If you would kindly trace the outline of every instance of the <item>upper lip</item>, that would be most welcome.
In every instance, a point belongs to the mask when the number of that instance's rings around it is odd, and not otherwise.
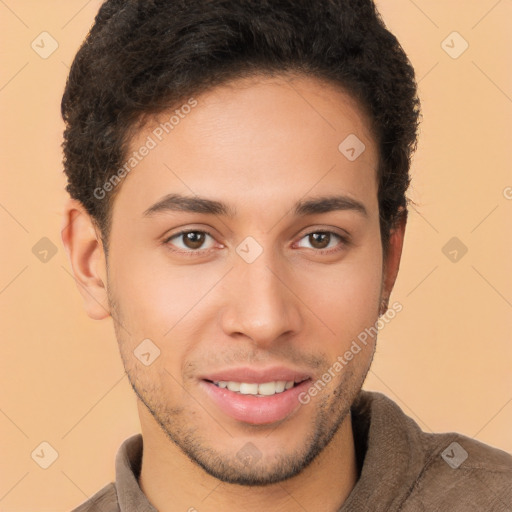
[[[202,379],[214,382],[223,381],[229,381],[249,383],[255,383],[259,384],[274,381],[293,381],[297,383],[310,378],[310,375],[304,371],[291,369],[281,366],[277,366],[266,368],[259,368],[247,367],[237,367],[216,371],[200,377]]]

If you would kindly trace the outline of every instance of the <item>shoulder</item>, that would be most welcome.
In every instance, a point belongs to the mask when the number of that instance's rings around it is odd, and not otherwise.
[[[423,469],[411,488],[403,510],[441,510],[462,511],[474,510],[499,511],[508,511],[512,509],[512,455],[458,433],[431,434],[422,432],[420,436],[425,456]]]
[[[72,512],[95,512],[99,510],[102,512],[119,512],[120,510],[118,504],[116,488],[114,483],[110,483],[104,487],[87,500],[71,511]]]
[[[471,512],[512,512],[512,455],[459,433],[434,433],[424,432],[413,419],[406,415],[396,403],[381,393],[364,391],[360,394],[352,409],[355,428],[355,441],[359,440],[359,445],[365,453],[361,476],[352,502],[358,504],[360,496],[372,498],[373,509],[407,512]]]

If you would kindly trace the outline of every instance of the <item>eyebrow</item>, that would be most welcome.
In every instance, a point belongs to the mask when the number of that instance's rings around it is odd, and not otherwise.
[[[219,215],[231,218],[236,216],[236,208],[222,202],[198,196],[186,196],[178,194],[168,194],[143,212],[143,217],[149,217],[155,214],[167,211],[179,211],[215,215]],[[333,196],[324,196],[296,202],[292,210],[294,215],[299,217],[336,211],[343,211],[347,210],[352,211],[367,217],[368,213],[364,204],[357,200],[344,195],[335,195]]]

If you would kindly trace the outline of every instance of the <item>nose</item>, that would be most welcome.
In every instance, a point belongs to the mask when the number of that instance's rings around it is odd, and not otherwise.
[[[266,250],[254,262],[248,263],[240,259],[235,263],[235,267],[228,277],[228,291],[224,290],[229,301],[222,310],[220,319],[224,332],[231,336],[237,335],[247,337],[255,344],[262,348],[267,348],[285,335],[290,336],[300,331],[302,324],[302,319],[299,306],[301,302],[293,291],[294,286],[284,265],[276,266],[275,261],[271,256],[266,256]]]

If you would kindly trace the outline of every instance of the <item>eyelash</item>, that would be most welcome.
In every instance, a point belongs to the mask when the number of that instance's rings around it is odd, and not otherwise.
[[[200,233],[205,234],[214,239],[213,235],[207,231],[190,229],[188,230],[184,230],[174,234],[164,240],[163,244],[167,246],[170,251],[177,254],[193,257],[198,256],[204,256],[214,250],[213,248],[209,249],[187,250],[178,250],[170,248],[170,241],[174,239],[189,233]],[[316,254],[325,255],[336,253],[340,251],[345,247],[350,246],[350,240],[348,236],[344,236],[332,231],[322,230],[314,230],[303,235],[300,240],[307,237],[312,234],[329,234],[339,238],[341,244],[335,248],[327,249],[312,249]]]

